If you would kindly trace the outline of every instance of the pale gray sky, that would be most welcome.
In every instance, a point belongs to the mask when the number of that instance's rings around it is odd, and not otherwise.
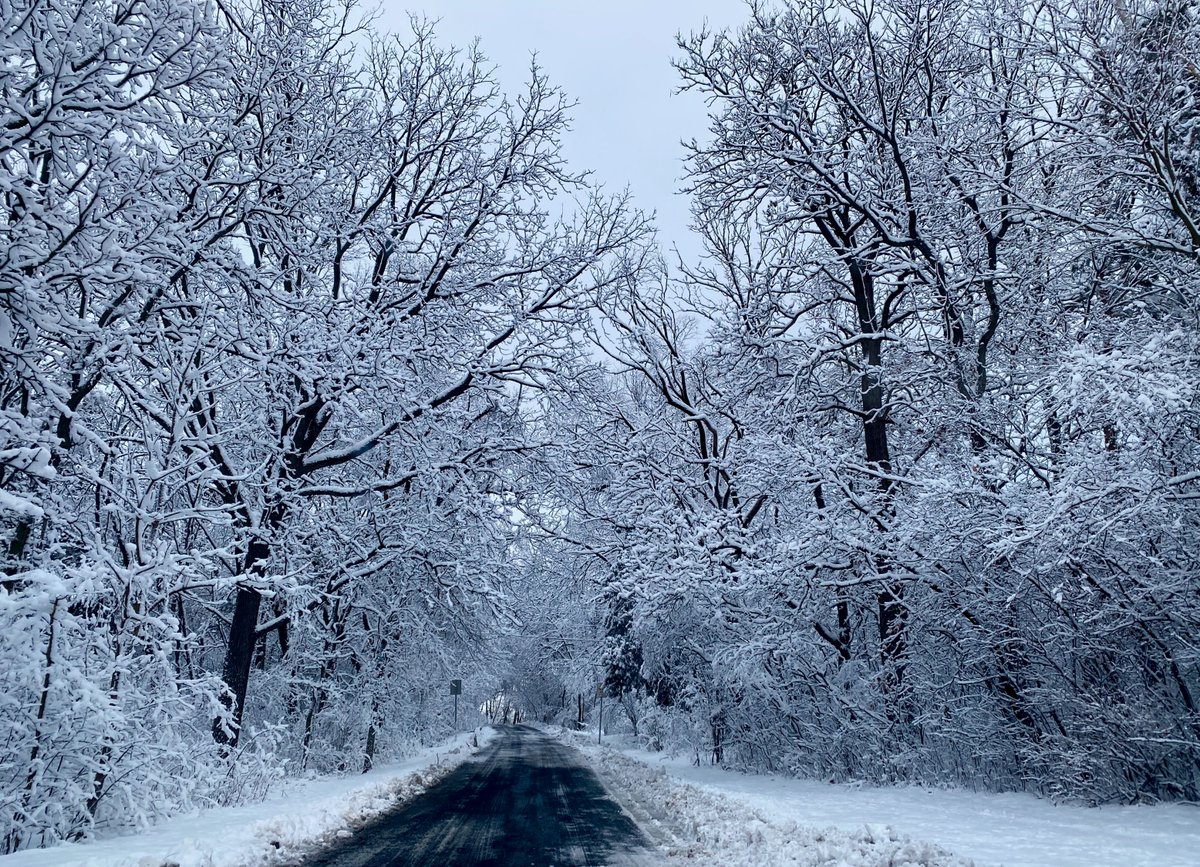
[[[694,94],[674,95],[679,79],[669,60],[676,55],[675,33],[699,30],[706,20],[716,29],[738,25],[748,17],[742,0],[598,0],[589,3],[571,0],[382,0],[383,26],[397,32],[405,31],[410,12],[440,20],[439,38],[446,43],[465,47],[478,35],[483,52],[498,66],[501,82],[513,93],[526,78],[533,53],[551,80],[577,102],[573,131],[563,144],[572,168],[590,169],[611,192],[629,186],[640,208],[657,211],[660,240],[666,250],[676,243],[688,259],[698,253],[698,245],[687,238],[688,206],[685,198],[676,194],[682,172],[680,139],[704,137],[707,125],[704,103]]]

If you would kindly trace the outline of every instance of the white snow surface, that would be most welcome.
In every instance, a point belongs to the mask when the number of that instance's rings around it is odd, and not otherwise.
[[[25,851],[0,857],[0,867],[250,867],[269,867],[296,862],[303,855],[349,835],[373,818],[418,795],[475,752],[493,738],[496,732],[488,726],[473,733],[467,731],[398,763],[380,765],[366,774],[292,781],[260,803],[237,807],[216,808],[172,818],[140,834]]]
[[[620,800],[662,805],[638,817],[643,826],[663,826],[676,840],[666,847],[669,863],[680,857],[689,864],[738,865],[820,865],[824,867],[1073,867],[1200,867],[1200,806],[1185,804],[1087,807],[1056,804],[1025,793],[992,794],[953,789],[840,785],[773,775],[740,773],[630,748],[596,750],[594,746],[586,750]]]

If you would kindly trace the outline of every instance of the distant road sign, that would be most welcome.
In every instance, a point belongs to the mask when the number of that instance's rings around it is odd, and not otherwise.
[[[596,687],[596,699],[603,699],[605,692],[605,687],[602,685]]]
[[[450,680],[450,695],[455,696],[462,694],[462,681],[458,679]]]

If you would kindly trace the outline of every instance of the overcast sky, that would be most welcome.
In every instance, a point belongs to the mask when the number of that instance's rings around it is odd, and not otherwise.
[[[573,131],[563,144],[573,169],[589,168],[613,192],[629,186],[641,208],[657,211],[660,240],[666,249],[676,243],[689,259],[699,248],[687,238],[687,199],[676,194],[682,172],[680,139],[703,138],[707,126],[704,102],[694,94],[674,95],[679,79],[669,60],[676,55],[675,33],[699,30],[706,20],[716,29],[738,25],[748,16],[741,0],[557,0],[383,0],[383,27],[403,33],[409,12],[440,20],[439,35],[444,42],[463,47],[479,36],[483,52],[499,67],[500,80],[511,94],[525,81],[533,53],[551,80],[578,102]]]

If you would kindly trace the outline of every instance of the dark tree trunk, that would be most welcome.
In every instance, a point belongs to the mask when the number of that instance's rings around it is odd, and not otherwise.
[[[889,687],[898,688],[903,685],[905,670],[904,660],[907,653],[907,613],[903,598],[903,586],[889,580],[877,595],[878,618],[881,655],[881,660],[885,668],[885,682]]]
[[[883,501],[875,517],[882,530],[886,531],[893,515],[892,497],[894,485],[892,478],[887,426],[888,416],[881,376],[883,339],[873,337],[861,340],[864,368],[860,382],[866,464],[878,474],[876,482]],[[885,689],[896,690],[903,684],[907,651],[907,619],[903,599],[903,587],[890,575],[891,561],[886,550],[881,550],[875,558],[875,570],[884,584],[877,594],[877,610],[881,663],[883,667]],[[882,328],[876,312],[872,278],[870,274],[851,265],[850,269],[860,321],[860,327],[864,333],[876,333]]]
[[[0,582],[0,586],[10,593],[15,591],[17,582],[8,577],[21,571],[21,561],[24,556],[26,546],[31,535],[32,519],[23,517],[18,524],[8,547],[8,555],[12,565],[5,570],[5,577]]]
[[[240,585],[237,592],[224,663],[222,677],[228,689],[223,700],[228,714],[213,721],[213,734],[216,741],[233,748],[238,742],[256,644],[258,619],[262,598],[261,593],[252,587]],[[269,546],[261,540],[255,539],[249,545],[246,556],[244,574],[249,575],[260,574],[269,555]]]
[[[851,658],[851,646],[852,632],[849,601],[845,597],[838,599],[837,606],[838,634],[838,643],[840,658],[843,662],[848,662]]]
[[[369,772],[373,766],[373,761],[376,749],[376,744],[377,732],[374,717],[369,725],[367,733],[364,757],[363,773]]]

